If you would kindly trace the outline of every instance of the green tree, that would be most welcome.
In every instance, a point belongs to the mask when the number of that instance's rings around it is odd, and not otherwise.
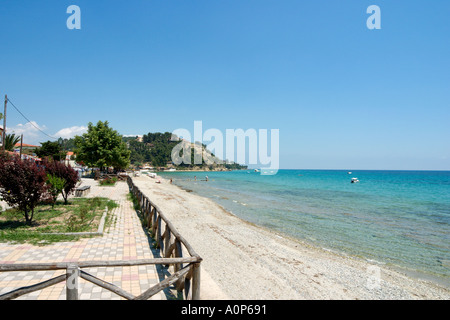
[[[75,145],[74,138],[66,139],[66,138],[64,139],[60,137],[58,140],[59,145],[60,144],[63,151],[72,151],[75,149]]]
[[[53,141],[46,141],[48,142],[41,143],[41,147],[35,149],[35,152],[37,156],[41,158],[48,157],[56,161],[60,161],[60,160],[64,159],[64,154],[62,150],[61,146],[57,141],[51,142]]]
[[[5,150],[9,151],[13,151],[15,146],[21,139],[20,137],[15,135],[16,134],[6,134],[5,137]]]
[[[47,173],[47,180],[46,182],[48,186],[48,189],[52,199],[52,208],[53,208],[56,202],[58,195],[62,193],[66,184],[66,180],[57,176],[56,175]]]
[[[103,170],[108,167],[114,167],[115,170],[125,169],[130,163],[130,153],[122,139],[121,135],[115,130],[109,127],[108,121],[99,121],[95,126],[91,123],[88,124],[88,132],[80,136],[76,136],[75,140],[77,159],[78,162],[82,162],[89,167],[97,167]]]

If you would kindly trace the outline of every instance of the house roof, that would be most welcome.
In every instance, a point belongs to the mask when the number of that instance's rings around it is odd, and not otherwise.
[[[21,156],[22,159],[26,159],[31,160],[29,159],[36,161],[40,161],[43,159],[34,156],[23,154]],[[7,149],[5,152],[11,155],[15,156],[19,156],[19,153],[11,151],[7,151]]]
[[[23,143],[22,142],[22,147],[31,147],[38,148],[39,146],[29,144]],[[19,143],[17,143],[16,142],[15,147],[20,147],[21,145],[20,141]]]

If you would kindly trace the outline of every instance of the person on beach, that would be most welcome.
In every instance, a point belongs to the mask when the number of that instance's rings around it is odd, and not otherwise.
[[[172,184],[172,178],[170,178],[170,184]]]
[[[197,179],[197,177],[195,175],[194,178],[195,182]]]
[[[204,177],[206,178],[206,181],[208,181],[208,176]]]

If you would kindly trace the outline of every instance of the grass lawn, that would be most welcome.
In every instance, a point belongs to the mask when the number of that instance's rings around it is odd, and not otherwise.
[[[97,232],[100,220],[104,212],[105,207],[109,208],[105,227],[111,222],[108,218],[112,209],[118,206],[114,201],[109,199],[96,197],[97,198],[72,198],[66,206],[62,201],[57,201],[53,209],[51,205],[41,205],[35,208],[33,220],[31,224],[26,224],[23,213],[17,209],[13,208],[0,213],[0,242],[31,243],[31,244],[42,245],[60,241],[70,241],[77,240],[80,236],[56,235],[48,235],[43,233],[87,232]]]

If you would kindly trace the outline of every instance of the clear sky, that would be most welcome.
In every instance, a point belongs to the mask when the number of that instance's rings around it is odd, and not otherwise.
[[[89,122],[108,120],[113,128],[126,136],[185,128],[193,132],[194,120],[202,120],[204,129],[280,129],[280,167],[314,169],[399,169],[450,170],[450,1],[314,0],[141,0],[120,1],[53,0],[0,0],[0,93],[2,102],[5,94],[33,124],[52,136],[70,136],[83,131]],[[25,120],[15,109],[8,106],[7,128],[24,134],[24,143],[39,143],[50,139]],[[81,8],[81,30],[68,30],[66,22],[70,15],[66,11],[71,4]],[[366,11],[371,4],[381,8],[381,30],[368,30],[366,20],[371,16]]]

